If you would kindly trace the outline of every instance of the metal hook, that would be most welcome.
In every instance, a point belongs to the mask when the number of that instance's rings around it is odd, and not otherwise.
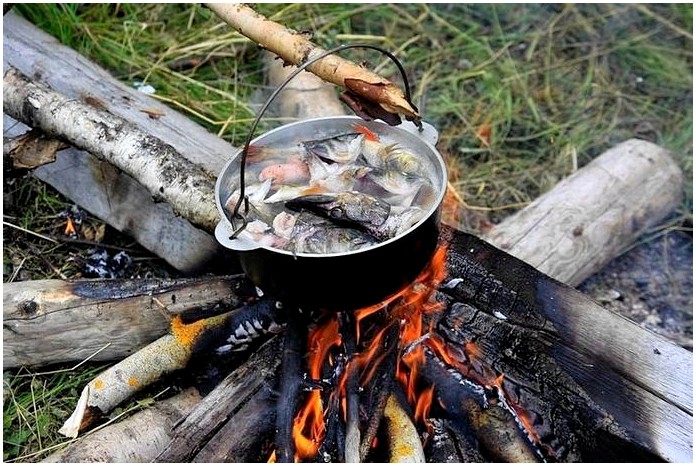
[[[271,95],[261,109],[253,122],[240,156],[240,196],[233,210],[230,220],[234,229],[230,239],[236,238],[246,227],[248,223],[247,217],[249,210],[249,205],[248,196],[245,195],[245,173],[246,161],[250,144],[257,126],[261,118],[267,109],[276,97],[292,79],[311,65],[327,56],[343,50],[354,48],[365,48],[378,51],[388,56],[395,64],[401,74],[405,89],[404,95],[406,100],[417,112],[418,110],[412,101],[409,83],[405,70],[397,58],[392,53],[377,46],[366,44],[345,44],[323,52],[299,65],[278,87]],[[242,225],[237,229],[235,225],[234,218],[242,219]],[[413,122],[418,126],[419,132],[423,130],[422,124],[417,120]],[[239,211],[243,200],[245,204],[245,210],[242,215]]]

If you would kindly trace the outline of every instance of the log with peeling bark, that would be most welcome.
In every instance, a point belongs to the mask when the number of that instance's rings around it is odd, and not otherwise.
[[[3,77],[3,109],[5,113],[24,123],[41,130],[48,135],[66,140],[76,147],[98,155],[106,161],[138,180],[156,200],[168,202],[177,214],[186,218],[195,225],[209,232],[213,231],[219,220],[214,198],[214,180],[201,167],[186,160],[174,147],[144,131],[131,123],[100,108],[69,98],[45,85],[31,79],[10,66]]]
[[[276,54],[289,64],[301,65],[326,51],[310,41],[302,34],[287,28],[264,17],[245,4],[212,4],[205,4],[222,19],[242,34],[266,49]],[[324,80],[346,89],[373,103],[377,104],[389,113],[405,115],[412,118],[420,118],[416,110],[406,99],[402,90],[388,80],[350,61],[334,55],[330,55],[309,66],[307,69]]]
[[[87,435],[78,442],[73,443],[61,450],[46,457],[42,462],[55,463],[78,463],[121,462],[136,463],[152,461],[171,440],[172,428],[177,421],[188,414],[202,399],[196,388],[190,388],[176,395],[157,402],[152,406],[136,413],[119,422],[109,425]]]
[[[5,368],[23,366],[43,366],[57,363],[78,362],[91,357],[95,361],[119,360],[165,334],[169,328],[170,319],[176,315],[193,318],[207,316],[237,307],[246,299],[256,296],[255,289],[244,275],[175,279],[93,280],[64,281],[60,280],[43,280],[3,284],[3,364]]]
[[[213,180],[236,149],[225,141],[161,102],[118,81],[105,70],[15,14],[9,13],[3,20],[3,69],[13,66],[27,75],[35,77],[69,98],[101,107],[170,145],[187,160],[202,167]],[[222,249],[211,235],[191,224],[187,219],[177,216],[168,203],[154,202],[151,194],[134,178],[87,152],[70,147],[58,153],[56,162],[38,168],[33,172],[36,177],[52,186],[75,203],[118,230],[130,235],[146,248],[164,259],[177,269],[188,272],[200,270],[212,259],[218,257]],[[4,137],[14,137],[26,133],[30,128],[4,115]],[[154,120],[143,110],[149,110],[161,116]]]

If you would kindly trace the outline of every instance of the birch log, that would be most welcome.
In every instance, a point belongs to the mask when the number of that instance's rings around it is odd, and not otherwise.
[[[51,463],[83,463],[116,462],[139,463],[152,461],[163,448],[172,440],[172,426],[180,419],[185,416],[200,402],[201,397],[195,388],[190,388],[177,395],[157,402],[152,406],[136,413],[119,422],[107,426],[87,435],[77,442],[45,458],[42,462]]]
[[[674,211],[682,198],[683,175],[668,151],[648,141],[632,139],[613,147],[571,176],[561,181],[551,190],[522,210],[506,219],[485,236],[486,240],[561,282],[576,286],[620,254],[642,234]]]
[[[96,154],[138,180],[156,200],[169,202],[176,213],[188,219],[196,225],[212,233],[219,220],[214,198],[214,181],[202,168],[186,160],[170,145],[138,128],[134,125],[101,109],[68,98],[42,84],[31,80],[13,67],[5,72],[3,82],[3,110],[10,116],[32,127],[39,128],[48,135],[61,138],[79,148]]]
[[[115,79],[106,71],[17,15],[9,12],[3,19],[3,66],[5,70],[12,66],[29,76],[39,77],[53,89],[77,101],[88,101],[105,107],[109,112],[122,118],[174,147],[184,158],[202,167],[213,179],[236,149],[227,142],[155,99]],[[36,177],[50,185],[78,205],[118,230],[133,237],[142,245],[178,269],[187,272],[197,272],[212,259],[218,257],[222,249],[211,235],[191,225],[188,220],[177,216],[168,203],[154,202],[149,192],[130,176],[87,152],[72,148],[58,152],[56,162],[39,168],[33,172]],[[5,115],[3,137],[19,136],[30,129],[26,126]],[[162,116],[157,119],[151,119],[144,110],[149,110]]]
[[[300,65],[326,51],[314,44],[301,34],[272,21],[256,12],[244,4],[229,4],[211,3],[206,5],[228,24],[247,37],[264,48],[276,54],[290,64]],[[370,101],[377,103],[389,112],[420,118],[417,112],[405,98],[402,90],[388,80],[354,63],[334,55],[330,55],[309,66],[307,69],[324,80],[352,91]]]

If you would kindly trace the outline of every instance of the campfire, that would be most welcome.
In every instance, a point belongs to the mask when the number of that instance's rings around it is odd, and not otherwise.
[[[412,283],[377,304],[346,312],[315,312],[305,316],[310,329],[300,321],[289,324],[286,333],[277,412],[275,447],[267,461],[352,462],[376,461],[425,462],[423,444],[432,446],[443,438],[442,421],[429,416],[466,418],[472,432],[496,432],[495,439],[502,440],[504,436],[507,444],[486,442],[484,451],[488,460],[530,462],[555,458],[555,451],[541,441],[528,414],[504,391],[504,374],[498,373],[481,359],[481,348],[472,340],[457,346],[447,343],[434,330],[446,306],[436,298],[440,288],[456,286],[458,279],[443,284],[446,274],[446,246],[441,245],[427,266]]]

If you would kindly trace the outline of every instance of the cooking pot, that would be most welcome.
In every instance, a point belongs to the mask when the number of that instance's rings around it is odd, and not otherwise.
[[[349,310],[377,303],[413,281],[430,260],[437,246],[440,220],[440,208],[447,186],[446,166],[441,156],[434,146],[437,141],[437,132],[431,125],[419,122],[418,127],[408,120],[397,126],[391,126],[378,121],[366,121],[354,115],[310,119],[288,124],[267,132],[250,141],[230,159],[218,177],[215,189],[215,200],[221,219],[215,230],[216,239],[225,247],[237,251],[244,272],[264,293],[290,305],[305,308]],[[234,214],[224,208],[231,194],[244,185],[245,150],[249,145],[260,146],[289,147],[298,142],[328,138],[354,131],[353,125],[357,123],[365,126],[383,141],[397,142],[400,146],[420,158],[427,168],[436,191],[435,199],[419,222],[404,232],[386,241],[355,251],[327,254],[298,253],[263,245],[255,241],[244,229],[246,218],[237,214],[243,199],[237,204]],[[292,74],[274,93],[259,114],[258,119],[278,92],[296,74]]]
[[[365,125],[382,139],[397,140],[401,146],[423,159],[436,181],[437,198],[419,222],[403,233],[386,241],[356,251],[328,254],[297,253],[258,244],[243,230],[236,238],[232,238],[234,230],[229,214],[223,207],[232,193],[239,188],[240,151],[227,163],[218,178],[215,189],[215,201],[221,217],[214,234],[222,245],[238,252],[243,270],[261,290],[279,300],[302,307],[338,309],[353,309],[378,302],[414,280],[431,258],[437,245],[440,219],[440,207],[447,185],[446,165],[434,146],[438,133],[428,124],[421,134],[410,121],[394,127],[376,121],[368,122],[353,116],[342,116],[311,119],[282,126],[268,132],[253,140],[251,144],[259,146],[291,145],[292,141],[328,138],[353,131],[352,127],[356,122]]]

